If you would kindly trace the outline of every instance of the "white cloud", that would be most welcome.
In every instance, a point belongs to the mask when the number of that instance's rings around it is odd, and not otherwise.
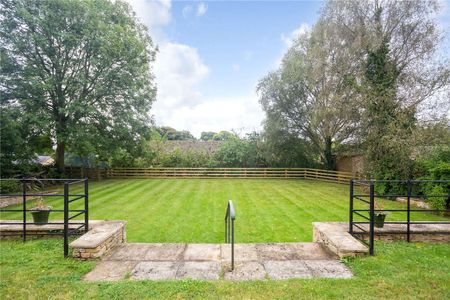
[[[292,46],[293,41],[301,35],[302,35],[309,32],[311,30],[311,26],[309,24],[305,23],[304,23],[287,35],[283,34],[281,35],[281,39],[285,45],[285,46],[289,48],[291,46]]]
[[[183,8],[182,12],[182,14],[185,18],[187,17],[192,13],[193,9],[192,5],[187,5]]]
[[[171,7],[171,0],[159,0],[155,1],[143,0],[127,0],[128,3],[130,3],[137,16],[148,28],[151,35],[153,39],[157,41],[164,38],[164,35],[161,28],[169,24],[171,20],[171,15],[170,11]]]
[[[261,129],[261,121],[264,115],[258,102],[258,98],[253,92],[247,96],[231,97],[223,97],[206,100],[192,106],[183,106],[179,107],[166,117],[162,124],[181,129],[189,129],[195,136],[199,137],[202,131],[213,131],[217,132],[221,130],[236,130],[244,132]]]
[[[157,100],[155,107],[163,108],[169,110],[176,109],[177,106],[185,104],[194,104],[202,94],[194,87],[203,80],[208,75],[209,71],[208,67],[202,61],[195,48],[186,45],[169,42],[161,44],[156,60],[155,71],[158,91]]]
[[[198,5],[197,10],[197,14],[195,14],[199,17],[203,16],[206,12],[208,8],[206,4],[203,2],[202,2]]]
[[[159,51],[156,56],[154,70],[158,92],[157,99],[152,108],[157,124],[169,126],[182,130],[188,130],[198,137],[202,131],[238,130],[247,131],[260,129],[260,123],[263,118],[263,114],[255,94],[250,92],[248,96],[226,97],[208,99],[202,95],[198,87],[200,83],[208,77],[211,71],[201,58],[197,50],[189,45],[177,43],[168,39],[163,30],[171,21],[171,1],[128,0],[136,12],[138,17],[148,26],[152,37],[158,45]],[[203,2],[197,6],[196,15],[201,16],[206,13],[207,7]],[[193,14],[193,7],[190,12],[183,9],[183,14]],[[239,69],[240,65],[234,64],[233,69]],[[253,54],[249,52],[246,56],[250,59]]]

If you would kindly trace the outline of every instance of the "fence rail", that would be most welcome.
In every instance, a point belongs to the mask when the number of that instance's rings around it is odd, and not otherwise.
[[[94,179],[108,179],[147,178],[256,178],[279,179],[311,179],[346,184],[353,178],[362,180],[362,176],[348,172],[344,172],[305,168],[119,168],[101,169],[91,168],[87,169],[79,168],[66,168],[67,175],[71,177],[88,177]]]
[[[377,235],[388,234],[399,234],[406,235],[407,242],[410,242],[413,232],[410,226],[424,224],[450,224],[450,221],[413,221],[411,217],[411,213],[420,212],[425,213],[450,213],[449,207],[442,209],[423,208],[417,209],[411,209],[411,198],[433,198],[440,197],[450,201],[450,180],[351,180],[350,182],[349,220],[349,233],[360,240],[368,246],[370,255],[374,255],[374,245],[375,231],[376,215],[392,212],[406,213],[405,220],[393,221],[384,221],[384,217],[376,223],[391,224],[399,224],[406,225],[406,229],[397,232],[383,231],[377,231]],[[406,208],[400,209],[386,209],[376,206],[377,199],[390,199],[398,197],[406,197]],[[444,184],[446,186],[441,194],[432,194],[428,195],[420,194],[414,194],[413,191],[419,184]],[[375,193],[376,184],[382,184],[395,185],[405,190],[405,193],[385,194]],[[364,235],[368,235],[368,241],[364,240]],[[356,206],[362,206],[365,208],[356,208]],[[355,219],[362,220],[364,221],[355,221]],[[446,234],[450,234],[450,232],[445,232]]]
[[[77,235],[82,232],[86,233],[89,229],[89,218],[88,211],[89,207],[88,188],[88,178],[80,179],[46,179],[26,178],[16,179],[2,178],[0,181],[11,181],[20,182],[22,189],[22,193],[0,193],[0,197],[22,197],[21,209],[5,207],[0,209],[1,214],[22,212],[22,220],[19,222],[12,222],[10,221],[0,222],[0,226],[21,225],[22,229],[21,235],[24,242],[26,241],[28,235],[62,235],[64,240],[63,246],[64,250],[64,256],[67,257],[69,252],[69,237],[72,235]],[[56,201],[62,197],[63,203],[63,209],[53,209],[51,208],[47,211],[55,213],[63,213],[63,223],[51,221],[35,223],[28,220],[27,213],[37,212],[38,209],[29,208],[27,202],[34,197],[41,197],[56,198]],[[47,233],[41,232],[27,232],[27,226],[34,225],[63,225],[62,230],[54,230]],[[29,194],[29,192],[45,185],[47,182],[52,184],[57,183],[63,183],[63,193],[48,192],[39,190]],[[83,209],[71,209],[69,204],[78,200],[84,200]],[[72,193],[70,191],[71,186],[75,184],[82,184],[82,192]],[[85,215],[83,220],[73,220],[81,215]],[[37,188],[32,187],[37,185]]]

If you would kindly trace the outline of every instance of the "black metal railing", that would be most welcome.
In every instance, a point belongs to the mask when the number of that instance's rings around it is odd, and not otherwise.
[[[407,242],[410,242],[412,233],[411,226],[421,224],[450,224],[450,221],[411,221],[411,213],[421,212],[438,214],[450,212],[448,205],[450,202],[450,180],[355,180],[351,179],[350,184],[349,230],[349,233],[360,240],[368,246],[370,255],[374,255],[375,221],[375,214],[383,212],[406,213],[406,220],[392,221],[384,221],[384,224],[403,224],[407,228],[404,230],[395,230],[377,231],[376,235],[391,234],[405,234]],[[416,208],[411,209],[411,202],[413,198],[423,200],[427,199],[440,198],[446,199],[447,205],[444,209],[438,209],[426,207]],[[406,197],[406,209],[385,209],[376,206],[376,198],[385,199],[396,199],[399,197]],[[438,184],[443,186],[441,194],[424,194],[422,190],[416,187],[421,184]],[[397,192],[389,193],[376,193],[376,187],[380,184],[389,187]],[[359,208],[355,209],[356,202],[368,208],[363,209]],[[450,232],[439,231],[440,234],[450,234]],[[421,191],[417,194],[412,193],[414,190]],[[365,240],[364,236],[368,236],[368,241]],[[364,221],[354,221],[357,218]],[[400,190],[405,192],[398,192]]]
[[[18,182],[21,186],[21,193],[1,193],[0,197],[22,197],[22,208],[1,208],[0,211],[2,214],[7,213],[22,213],[22,218],[21,222],[14,222],[3,220],[0,225],[22,225],[22,231],[15,234],[22,236],[24,243],[29,235],[62,235],[64,239],[64,256],[68,257],[69,248],[68,244],[70,235],[78,235],[89,230],[89,216],[88,212],[89,208],[88,183],[88,179],[46,179],[24,178],[18,179],[0,179],[1,182],[9,181]],[[27,213],[39,211],[38,209],[29,209],[27,206],[27,201],[36,197],[51,197],[63,199],[63,209],[50,209],[49,211],[53,213],[63,213],[63,222],[53,221],[35,223],[27,221]],[[27,226],[32,225],[49,225],[63,225],[62,230],[40,231],[36,230],[27,232]],[[48,192],[42,191],[42,188],[49,184],[57,186],[60,182],[64,184],[63,193],[57,192]],[[72,203],[84,198],[84,209],[69,209]],[[83,192],[71,193],[70,190],[71,186],[77,184],[83,184],[82,188]],[[84,222],[70,221],[84,214]],[[76,214],[70,215],[72,213]]]
[[[235,211],[233,203],[230,199],[228,202],[225,218],[225,243],[231,244],[231,270],[234,270],[234,244],[235,240],[234,235],[235,231],[234,229],[235,215]]]

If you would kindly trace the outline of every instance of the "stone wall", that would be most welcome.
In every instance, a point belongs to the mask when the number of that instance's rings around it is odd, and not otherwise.
[[[121,244],[126,242],[126,222],[122,221],[106,221],[105,223],[95,228],[71,243],[70,246],[73,250],[73,257],[81,259],[94,259],[99,258],[109,253],[110,250]]]

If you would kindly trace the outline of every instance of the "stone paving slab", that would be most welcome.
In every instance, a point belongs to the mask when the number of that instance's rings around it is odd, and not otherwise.
[[[280,279],[301,278],[312,278],[313,276],[312,271],[308,267],[304,261],[300,260],[287,260],[283,261],[268,261],[264,262],[265,269],[268,275],[271,279],[275,279],[280,280]]]
[[[187,261],[181,263],[178,269],[176,276],[177,279],[185,279],[190,278],[188,279],[211,280],[217,280],[220,278],[221,266],[220,262],[210,261]]]
[[[235,253],[235,262],[250,261],[258,261],[258,256],[257,251],[256,244],[236,244],[234,249]],[[231,260],[231,245],[229,244],[221,244],[221,260],[224,262],[230,262]]]
[[[151,244],[139,243],[127,243],[119,246],[108,256],[103,259],[105,260],[128,261],[140,261],[144,258],[151,246]]]
[[[352,274],[350,270],[343,264],[339,261],[333,260],[304,260],[306,266],[311,270],[313,277],[326,278],[351,278]]]
[[[124,278],[126,274],[131,272],[137,263],[136,261],[100,261],[95,268],[84,276],[84,280],[89,281],[116,281],[120,280]]]
[[[173,261],[182,260],[184,252],[186,248],[186,244],[164,243],[159,243],[157,244],[148,244],[149,246],[147,252],[141,258],[142,260],[147,261]]]
[[[272,243],[268,244],[256,244],[257,251],[259,260],[290,260],[313,259],[327,259],[336,257],[332,253],[325,249],[321,244],[317,243]]]
[[[178,272],[179,263],[170,261],[164,261],[166,262],[158,261],[144,261],[138,263],[134,269],[131,274],[131,278],[137,280],[168,280],[176,278],[177,270]]]
[[[119,280],[129,273],[131,278],[135,280],[172,280],[188,278],[202,280],[216,280],[220,279],[237,281],[244,280],[252,280],[302,278],[324,277],[329,278],[349,278],[353,275],[350,270],[320,244],[316,243],[284,243],[256,244],[235,244],[235,269],[231,272],[231,245],[221,244],[158,244],[130,243],[119,246],[113,253],[105,257],[93,271],[86,275],[85,280]]]
[[[262,280],[266,279],[267,275],[263,264],[259,262],[253,261],[246,262],[235,262],[235,270],[231,272],[229,271],[231,268],[230,263],[223,265],[222,266],[225,271],[224,274],[224,279],[227,280],[239,281],[242,280]]]
[[[183,259],[186,261],[219,261],[221,252],[220,248],[220,244],[188,244],[184,253]]]

